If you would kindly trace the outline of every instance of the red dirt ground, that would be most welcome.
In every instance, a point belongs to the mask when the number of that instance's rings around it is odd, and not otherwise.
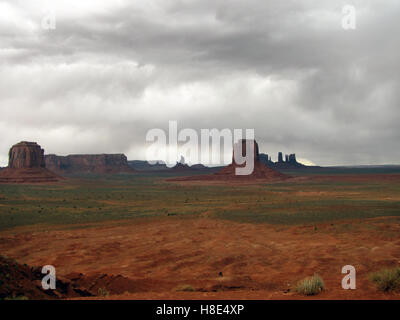
[[[346,299],[400,299],[400,294],[390,294],[379,292],[368,278],[370,273],[386,267],[400,266],[400,224],[391,224],[388,219],[372,219],[367,222],[346,221],[354,227],[349,230],[341,231],[340,224],[319,224],[316,231],[313,226],[292,227],[239,223],[204,217],[192,218],[163,218],[110,222],[66,230],[51,228],[46,226],[21,228],[3,232],[0,241],[0,250],[2,254],[15,259],[20,263],[39,266],[50,264],[55,266],[59,275],[95,292],[104,287],[109,294],[108,299]],[[327,289],[317,296],[305,297],[294,293],[294,285],[300,280],[317,272],[324,280]],[[342,290],[341,285],[341,267],[349,264],[355,266],[357,271],[357,290]],[[195,292],[181,291],[177,288],[183,285],[191,286]]]
[[[0,171],[0,183],[43,183],[56,182],[62,180],[66,179],[52,172],[45,168],[8,168],[8,167]]]

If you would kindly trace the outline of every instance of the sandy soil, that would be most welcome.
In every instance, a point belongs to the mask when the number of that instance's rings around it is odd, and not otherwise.
[[[22,228],[0,233],[0,253],[23,263],[39,266],[50,264],[56,266],[57,274],[70,279],[80,277],[88,286],[88,279],[96,279],[98,287],[104,286],[109,292],[107,299],[309,299],[400,299],[400,294],[386,294],[377,291],[373,283],[368,280],[369,273],[385,267],[400,266],[400,224],[392,224],[387,219],[372,219],[367,222],[354,221],[345,223],[351,229],[346,229],[344,224],[332,224],[286,227],[263,224],[245,224],[204,217],[196,218],[183,218],[169,217],[165,218],[109,222],[80,228],[58,229],[48,227]],[[305,297],[294,293],[294,287],[297,281],[317,273],[325,280],[326,290],[317,296]],[[341,268],[348,264],[355,266],[357,271],[357,290],[343,290],[341,286]],[[191,286],[195,292],[179,291],[181,285]]]

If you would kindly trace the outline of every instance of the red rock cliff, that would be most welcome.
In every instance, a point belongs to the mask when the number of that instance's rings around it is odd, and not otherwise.
[[[213,174],[207,175],[202,175],[169,179],[169,181],[243,181],[280,181],[289,178],[288,176],[273,169],[269,168],[260,161],[258,143],[254,140],[247,140],[242,139],[235,144],[233,150],[232,163]],[[240,167],[245,167],[245,162],[241,165],[235,162],[235,155],[237,152],[242,154],[243,157],[246,157],[246,141],[247,141],[254,146],[253,150],[254,158],[254,164],[253,171],[247,175],[237,175],[236,169]]]
[[[45,167],[44,154],[44,150],[35,142],[29,142],[23,141],[17,144],[16,144],[10,149],[9,154],[9,163],[8,167],[16,169],[21,168],[36,168]]]
[[[45,156],[46,167],[55,172],[67,174],[76,173],[107,173],[130,172],[135,172],[128,164],[126,156],[123,154],[108,154],[86,155],[77,155],[59,156],[51,154]]]
[[[23,141],[12,146],[9,152],[9,164],[7,168],[1,170],[0,175],[0,183],[33,183],[54,182],[63,179],[45,168],[44,151],[36,142],[29,142]]]

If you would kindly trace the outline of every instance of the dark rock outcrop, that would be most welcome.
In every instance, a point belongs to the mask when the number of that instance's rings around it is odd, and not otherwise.
[[[279,152],[278,155],[278,163],[283,163],[283,156],[282,152]]]
[[[190,166],[191,169],[202,170],[206,170],[210,169],[202,164],[195,164]]]
[[[78,155],[59,156],[52,154],[45,156],[46,167],[55,172],[61,174],[88,173],[108,173],[135,172],[128,164],[126,156],[123,154],[108,154]]]
[[[296,161],[296,155],[294,154],[285,155],[285,161],[283,160],[283,156],[282,152],[278,152],[278,160],[277,162],[273,162],[270,157],[266,154],[260,154],[260,161],[266,165],[267,166],[274,169],[288,169],[305,168],[306,166]]]
[[[160,161],[162,160],[156,161],[152,161],[150,164],[148,161],[142,160],[130,160],[132,161],[128,161],[128,165],[133,169],[139,171],[164,171],[169,169],[165,163],[166,162]]]
[[[181,165],[181,163],[177,163],[174,167],[168,167],[165,162],[161,161],[162,160],[157,161],[153,161],[150,163],[144,160],[132,160],[128,161],[128,165],[135,170],[140,171],[146,172],[165,171],[170,171],[174,168],[179,171],[183,167],[185,171],[191,170],[194,171],[199,171],[199,170],[211,173],[216,171],[216,169],[205,166],[202,164],[195,164],[190,166],[186,165]]]
[[[12,146],[9,152],[9,163],[8,167],[0,171],[0,183],[25,183],[48,182],[54,182],[63,179],[47,169],[46,168],[44,158],[44,150],[35,142],[29,142],[23,141],[13,146]]]
[[[177,171],[186,171],[191,170],[191,167],[188,165],[184,163],[178,162],[173,168],[172,166],[172,170]]]
[[[22,265],[14,260],[0,256],[0,300],[5,299],[32,299],[36,300],[41,299],[61,299],[83,297],[93,296],[96,295],[85,288],[70,280],[57,275],[56,286],[56,290],[45,290],[42,288],[41,281],[44,276],[41,271],[41,267],[33,267],[26,265]]]
[[[183,156],[181,156],[180,161],[176,163],[176,164],[173,168],[172,166],[172,170],[177,171],[187,171],[191,170],[191,168],[188,164],[187,165]]]

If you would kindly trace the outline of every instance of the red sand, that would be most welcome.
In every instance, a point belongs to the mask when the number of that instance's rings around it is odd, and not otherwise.
[[[312,227],[290,227],[240,223],[206,218],[168,218],[109,222],[85,228],[66,230],[53,230],[48,227],[21,228],[3,232],[0,241],[0,252],[22,263],[39,266],[50,264],[56,267],[58,275],[78,281],[85,286],[92,282],[95,289],[103,286],[112,294],[106,298],[117,299],[320,299],[400,299],[400,294],[386,294],[378,291],[368,277],[370,273],[385,267],[400,266],[400,225],[387,223],[385,219],[372,219],[367,222],[351,222],[356,228],[340,232],[340,223],[319,225],[317,231]],[[293,292],[296,282],[317,272],[325,280],[326,290],[315,297],[304,297]],[[349,263],[357,269],[357,290],[342,290],[341,285],[341,268]],[[191,285],[196,292],[184,292],[176,291],[180,285]],[[388,240],[387,232],[396,235]]]

